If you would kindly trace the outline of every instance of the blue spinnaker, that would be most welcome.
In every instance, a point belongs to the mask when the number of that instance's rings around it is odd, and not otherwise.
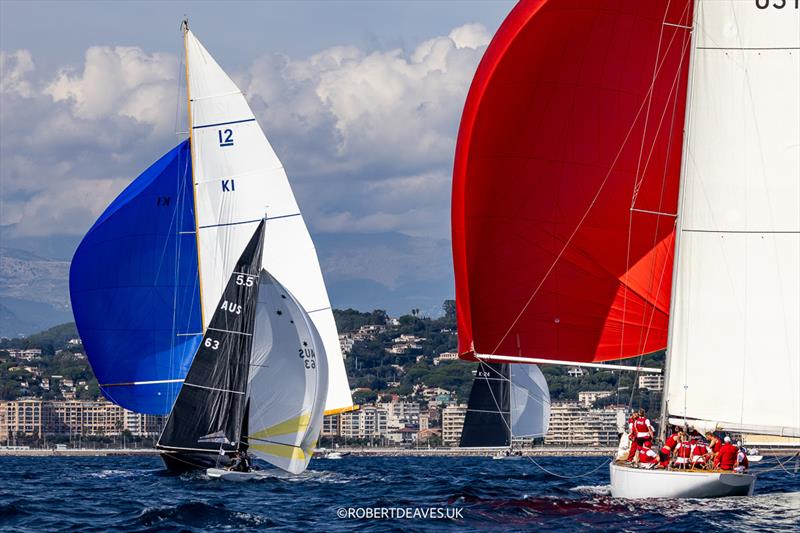
[[[188,141],[184,141],[161,158],[132,182],[103,213],[81,242],[72,261],[70,273],[70,293],[75,320],[88,357],[104,395],[114,403],[136,412],[154,414],[169,413],[201,340],[202,335],[190,150]]]

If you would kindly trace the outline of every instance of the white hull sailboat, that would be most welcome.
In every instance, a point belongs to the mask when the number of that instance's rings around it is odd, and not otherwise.
[[[671,470],[660,470],[637,468],[615,462],[610,464],[610,478],[612,490],[612,496],[620,498],[711,498],[733,496],[751,496],[755,485],[756,475],[746,473],[689,471]]]
[[[641,366],[643,356],[666,350],[660,428],[662,440],[668,425],[739,435],[800,436],[800,115],[800,9],[748,0],[663,0],[615,2],[613,12],[605,3],[568,0],[521,0],[493,38],[473,79],[459,130],[453,175],[452,234],[458,315],[459,355],[466,360],[496,363],[551,364],[658,373],[663,369]],[[756,475],[714,471],[649,470],[615,462],[610,468],[612,496],[628,498],[745,496],[753,493]]]

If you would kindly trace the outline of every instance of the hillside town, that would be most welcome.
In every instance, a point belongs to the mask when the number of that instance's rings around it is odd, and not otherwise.
[[[417,310],[396,319],[381,311],[366,313],[350,310],[336,312],[340,344],[351,384],[355,409],[325,417],[319,446],[408,447],[458,447],[476,364],[457,358],[454,302],[446,301],[442,318],[422,317]],[[106,400],[100,392],[73,324],[68,324],[25,339],[3,339],[0,344],[0,446],[117,446],[130,443],[143,446],[153,445],[167,417],[132,413]],[[551,390],[550,423],[545,438],[516,442],[518,446],[599,447],[615,446],[634,391],[635,407],[656,408],[663,385],[662,376],[642,375],[636,380],[606,371],[553,367],[544,369]]]

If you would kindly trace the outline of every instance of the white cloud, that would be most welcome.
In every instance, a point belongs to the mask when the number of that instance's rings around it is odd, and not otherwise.
[[[98,46],[87,49],[83,71],[79,74],[70,69],[62,69],[57,76],[44,90],[44,94],[50,95],[54,102],[68,101],[75,117],[82,119],[100,119],[113,115],[123,116],[154,126],[161,132],[174,127],[174,114],[167,111],[176,104],[175,91],[179,65],[178,59],[174,55],[156,53],[149,55],[135,47],[117,47]]]
[[[0,93],[15,93],[21,96],[29,96],[31,93],[31,84],[27,78],[34,70],[34,65],[30,51],[26,50],[18,50],[9,54],[0,50]]]
[[[413,50],[362,50],[352,46],[336,46],[300,59],[274,54],[262,56],[248,65],[224,66],[243,89],[255,113],[285,165],[304,213],[315,233],[403,233],[413,238],[401,249],[372,240],[354,252],[327,255],[326,268],[335,279],[369,278],[396,287],[411,269],[419,278],[442,279],[449,275],[449,252],[442,240],[449,235],[449,208],[452,161],[460,115],[471,78],[490,36],[481,25],[466,25],[418,44]],[[82,234],[124,185],[177,142],[174,132],[180,59],[175,54],[147,53],[136,47],[97,46],[87,49],[82,66],[65,66],[56,72],[39,72],[29,51],[3,52],[0,138],[1,224],[13,224],[16,235],[40,236],[56,233]]]

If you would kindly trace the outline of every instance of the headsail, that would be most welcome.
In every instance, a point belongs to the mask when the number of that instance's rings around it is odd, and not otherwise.
[[[264,223],[258,225],[233,269],[226,287],[219,300],[203,339],[157,445],[159,449],[189,451],[232,451],[238,449],[245,413],[250,356],[252,346],[259,285],[259,273],[263,247]]]
[[[531,437],[543,437],[547,432],[549,423],[550,403],[549,390],[545,379],[537,365],[525,364],[489,363],[481,362],[477,370],[470,396],[462,433],[460,447],[506,447],[511,445],[514,438]]]
[[[753,2],[699,1],[696,16],[684,174],[678,229],[679,233],[667,383],[668,414],[677,422],[685,420],[696,427],[800,437],[800,178],[800,16],[796,9],[758,9]]]
[[[580,362],[604,361],[656,351],[666,346],[675,213],[677,198],[692,1],[684,0],[618,1],[612,9],[600,2],[523,0],[509,14],[487,49],[469,91],[457,140],[452,201],[452,230],[458,313],[459,352],[465,359],[484,354]]]
[[[197,207],[197,216],[202,298],[206,325],[210,321],[215,305],[224,289],[230,272],[256,225],[266,216],[266,250],[262,266],[297,298],[302,307],[307,310],[318,330],[330,359],[327,410],[345,409],[353,406],[331,308],[315,249],[281,163],[256,120],[243,94],[193,34],[187,30],[185,34],[190,115]]]
[[[170,410],[202,336],[200,311],[189,142],[182,142],[142,173],[114,200],[88,232],[75,252],[70,269],[70,296],[77,327],[103,394],[113,402],[133,411],[154,414],[167,414]]]
[[[246,442],[251,452],[274,465],[295,474],[302,472],[307,466],[320,433],[328,384],[327,357],[324,346],[311,319],[292,294],[263,269],[260,278],[255,332],[250,367],[249,393],[250,409]]]

